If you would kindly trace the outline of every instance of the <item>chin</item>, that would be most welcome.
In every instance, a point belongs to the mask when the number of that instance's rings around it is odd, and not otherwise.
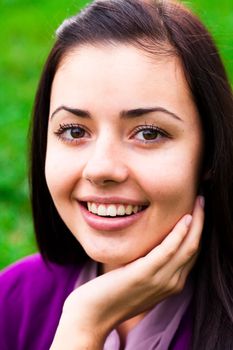
[[[91,259],[99,263],[106,265],[111,265],[120,266],[125,265],[128,263],[129,263],[134,260],[136,260],[132,258],[131,260],[128,256],[127,258],[123,256],[112,256],[110,253],[109,255],[107,254],[104,255],[100,254],[88,254]]]
[[[90,250],[91,249],[86,250],[87,255],[93,260],[107,267],[108,265],[112,269],[125,265],[145,255],[146,254],[130,254],[129,256],[129,251],[126,252],[118,248],[117,251],[111,251],[111,250],[107,252],[92,250],[94,249]]]

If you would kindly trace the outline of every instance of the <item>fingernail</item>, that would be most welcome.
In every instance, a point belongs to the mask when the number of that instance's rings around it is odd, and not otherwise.
[[[204,208],[205,204],[205,198],[203,196],[199,196],[199,202],[201,207]]]
[[[185,222],[186,226],[189,227],[192,221],[192,215],[186,215]]]

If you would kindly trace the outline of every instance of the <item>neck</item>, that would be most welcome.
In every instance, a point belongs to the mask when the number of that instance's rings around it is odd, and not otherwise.
[[[98,275],[101,275],[114,270],[119,268],[123,266],[124,265],[118,265],[102,264],[98,264]]]

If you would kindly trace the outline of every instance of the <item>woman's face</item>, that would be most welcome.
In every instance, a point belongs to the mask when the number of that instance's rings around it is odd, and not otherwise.
[[[76,48],[63,59],[53,81],[51,97],[46,162],[46,180],[57,210],[67,226],[91,258],[104,264],[106,270],[129,262],[144,255],[161,242],[183,215],[192,211],[198,187],[203,149],[203,139],[201,123],[187,84],[178,57],[151,56],[131,46],[119,44],[115,46],[85,46]]]

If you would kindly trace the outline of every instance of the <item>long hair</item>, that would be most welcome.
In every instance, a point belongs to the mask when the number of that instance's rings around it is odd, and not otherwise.
[[[74,47],[87,44],[95,44],[124,43],[135,46],[151,54],[176,55],[180,60],[191,92],[202,122],[205,142],[204,167],[205,179],[202,184],[202,190],[206,200],[205,215],[205,222],[199,257],[193,272],[195,282],[193,346],[193,350],[233,350],[233,154],[233,105],[231,88],[217,49],[209,33],[197,17],[181,4],[173,1],[139,0],[96,0],[77,15],[65,21],[57,31],[57,38],[43,70],[35,101],[31,130],[31,168],[30,175],[32,204],[35,230],[39,247],[44,258],[63,264],[73,262],[79,263],[87,258],[83,249],[65,225],[56,210],[47,187],[45,177],[45,163],[48,121],[51,87],[54,76],[63,57]]]

